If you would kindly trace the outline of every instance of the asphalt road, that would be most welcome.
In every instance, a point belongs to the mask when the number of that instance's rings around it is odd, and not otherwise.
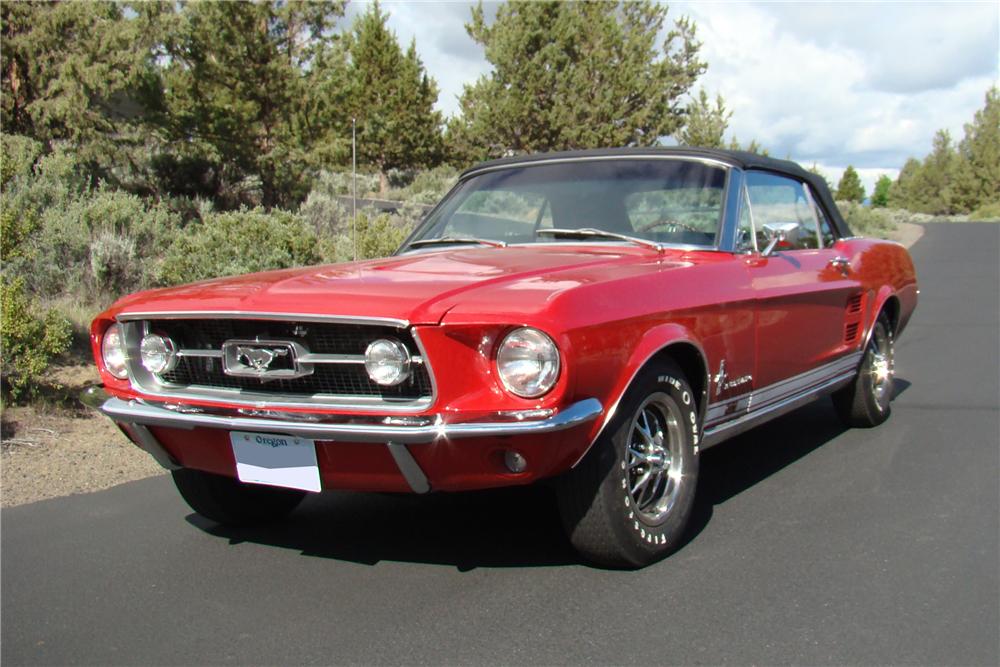
[[[284,527],[245,532],[225,532],[192,515],[163,475],[96,493],[2,510],[2,659],[5,665],[80,663],[121,664],[327,663],[818,664],[998,664],[1000,485],[998,402],[1000,225],[931,225],[913,250],[922,286],[921,304],[896,349],[900,390],[889,423],[873,430],[844,431],[825,400],[704,453],[697,513],[689,542],[674,557],[639,572],[604,571],[579,564],[564,540],[545,489],[418,497],[330,494],[308,500]]]

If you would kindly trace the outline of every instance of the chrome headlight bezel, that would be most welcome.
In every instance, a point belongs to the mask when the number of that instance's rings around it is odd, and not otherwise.
[[[365,353],[365,368],[371,380],[381,386],[396,386],[408,379],[411,375],[411,357],[405,345],[398,340],[385,338],[373,340],[367,347]]]
[[[123,380],[128,378],[127,359],[123,327],[118,323],[112,323],[105,331],[102,338],[101,347],[102,360],[104,367],[113,377]]]
[[[173,340],[168,337],[153,333],[148,333],[143,338],[140,344],[140,359],[143,366],[147,371],[157,375],[169,372],[177,366],[179,359],[177,352],[177,347]]]
[[[551,391],[559,379],[561,368],[561,362],[558,347],[550,336],[541,330],[531,327],[519,327],[509,332],[503,339],[497,349],[496,366],[498,376],[505,389],[510,393],[522,398],[538,398]]]

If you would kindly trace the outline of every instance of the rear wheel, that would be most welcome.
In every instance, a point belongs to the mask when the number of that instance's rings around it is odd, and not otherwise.
[[[891,411],[890,403],[894,393],[894,341],[891,324],[886,314],[882,311],[876,321],[863,357],[858,373],[853,382],[833,395],[834,404],[841,419],[849,426],[862,428],[876,426],[886,421]]]
[[[560,511],[569,538],[581,555],[597,564],[614,567],[642,567],[663,557],[679,547],[692,509],[699,463],[694,447],[698,424],[696,403],[690,385],[673,363],[641,371],[620,403],[617,414],[580,464],[560,479],[558,487]]]
[[[182,497],[195,512],[216,522],[229,525],[246,525],[278,520],[292,511],[305,497],[305,491],[260,485],[247,484],[233,478],[186,468],[172,471],[173,480]]]

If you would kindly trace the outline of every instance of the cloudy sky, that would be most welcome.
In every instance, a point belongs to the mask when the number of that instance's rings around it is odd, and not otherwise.
[[[698,83],[711,94],[721,93],[733,114],[728,132],[745,142],[755,138],[776,157],[789,157],[807,165],[817,164],[835,184],[846,164],[855,165],[869,190],[880,172],[895,176],[907,157],[927,155],[935,131],[948,128],[955,140],[961,139],[963,126],[982,105],[987,88],[997,83],[1000,64],[1000,1],[979,2],[670,2],[667,22],[686,14],[695,20],[708,70]],[[389,23],[405,46],[414,37],[423,62],[442,90],[437,107],[448,115],[457,113],[462,87],[490,70],[481,48],[468,37],[462,25],[469,19],[469,2],[382,2],[390,16]],[[365,8],[362,1],[348,7],[347,21]]]

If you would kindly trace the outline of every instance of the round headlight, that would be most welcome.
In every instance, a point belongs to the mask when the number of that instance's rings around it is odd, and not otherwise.
[[[554,342],[545,333],[533,328],[525,327],[514,330],[503,339],[497,352],[497,365],[499,376],[505,387],[513,394],[526,398],[535,398],[550,391],[558,378],[560,365],[558,351]]]
[[[142,365],[149,371],[155,374],[160,374],[172,370],[176,367],[178,359],[174,342],[168,337],[150,333],[143,337],[140,346],[140,356]]]
[[[127,379],[127,375],[125,346],[121,326],[117,323],[111,325],[105,332],[102,343],[102,355],[105,368],[115,377],[121,379]]]
[[[404,345],[398,341],[389,339],[379,339],[372,342],[367,348],[365,354],[365,367],[371,380],[380,385],[387,386],[399,385],[410,376],[410,356]]]

